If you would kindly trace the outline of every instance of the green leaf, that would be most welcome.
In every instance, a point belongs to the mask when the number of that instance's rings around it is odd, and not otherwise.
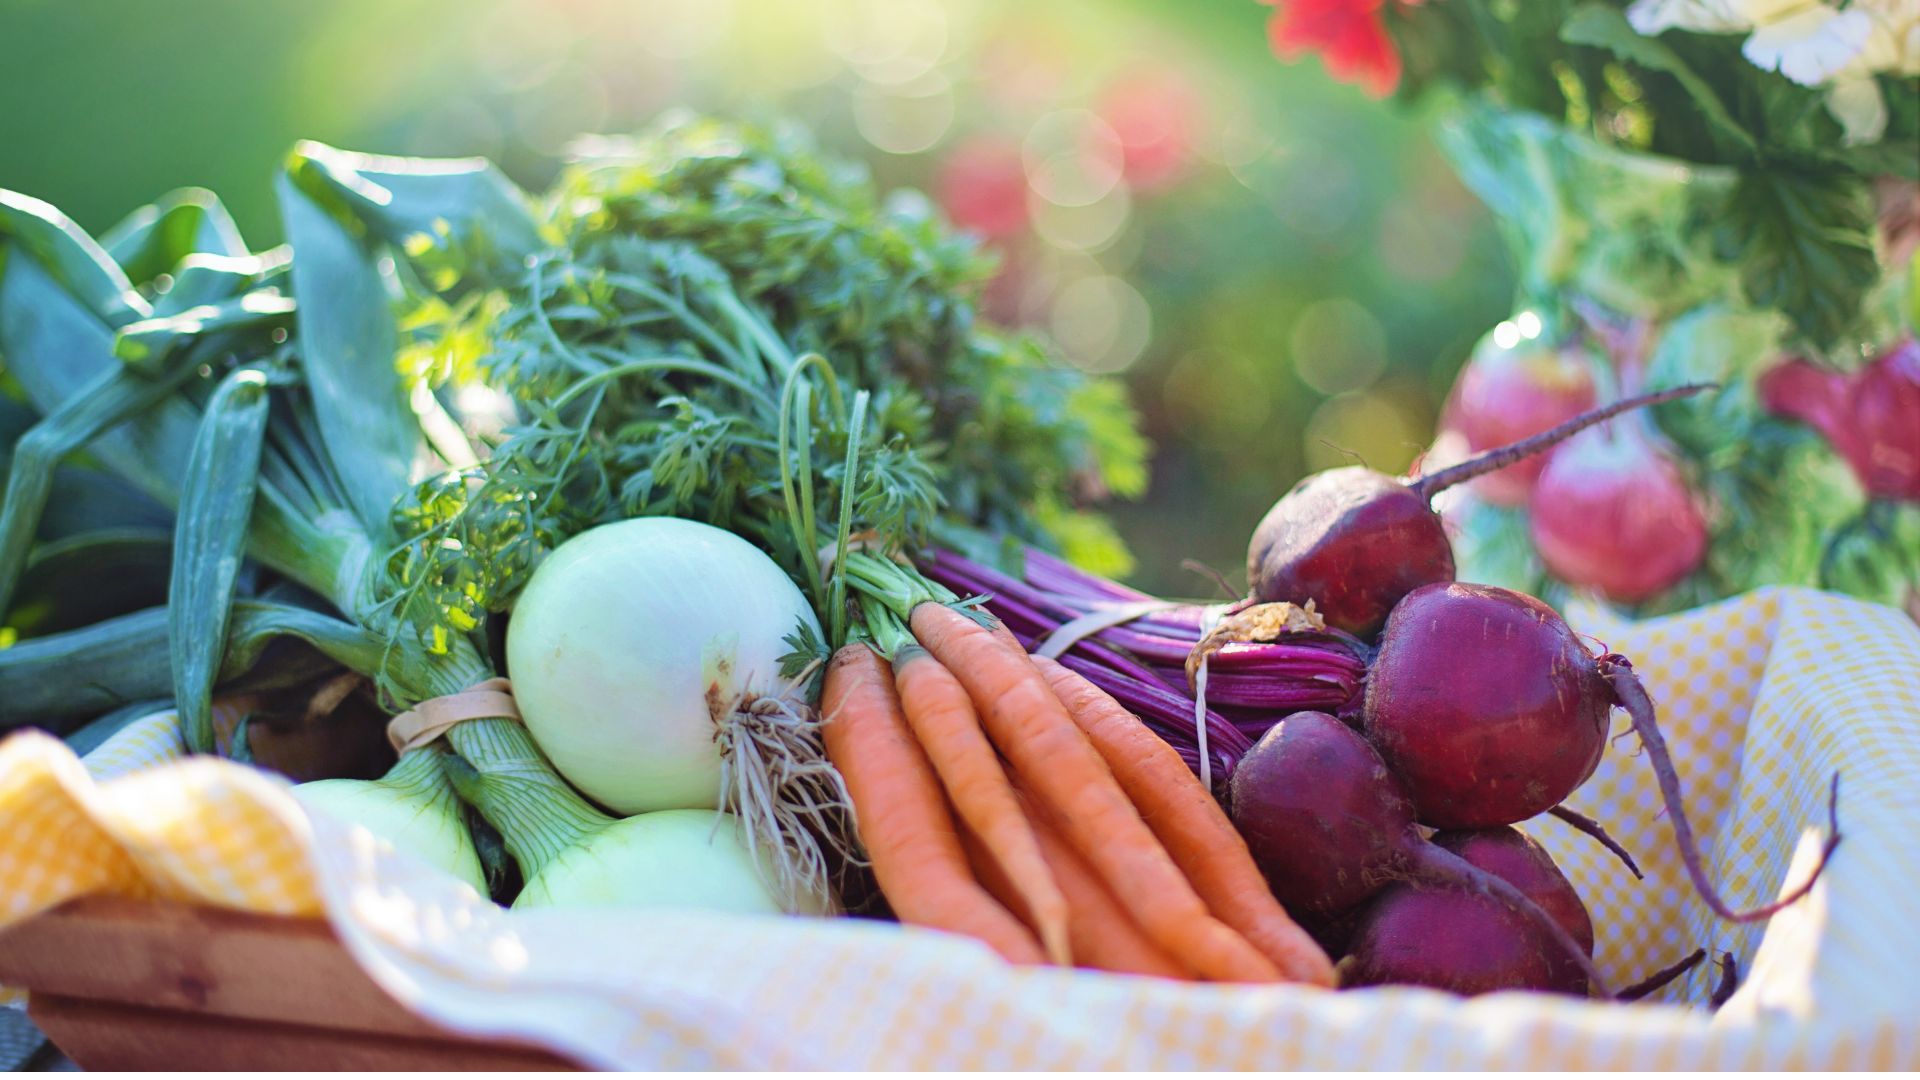
[[[1593,0],[1577,7],[1560,29],[1560,39],[1566,43],[1605,49],[1627,62],[1672,76],[1685,90],[1716,132],[1742,150],[1751,153],[1758,149],[1754,135],[1735,119],[1713,87],[1669,46],[1658,39],[1641,35],[1630,24],[1622,11],[1610,5]]]
[[[150,372],[165,364],[178,349],[202,335],[213,331],[244,328],[290,328],[295,307],[293,299],[274,288],[256,290],[216,303],[190,307],[175,313],[143,320],[122,327],[114,342],[114,354],[138,371]]]
[[[1872,234],[1875,227],[1873,195],[1863,179],[1842,174],[1801,174],[1759,170],[1742,173],[1730,198],[1726,215],[1713,234],[1718,257],[1739,267],[1744,291],[1751,304],[1785,311],[1799,334],[1820,349],[1832,344],[1860,313],[1864,297],[1880,275]]]
[[[146,283],[172,271],[191,254],[202,253],[223,256],[245,256],[249,252],[234,222],[215,193],[199,188],[181,188],[132,213],[101,235],[100,245],[134,283]]]
[[[171,529],[166,527],[108,527],[37,546],[21,579],[7,623],[25,638],[59,633],[166,602]]]
[[[269,404],[266,378],[259,371],[243,367],[224,378],[209,400],[199,428],[180,504],[169,592],[169,647],[174,695],[190,752],[211,753],[215,747],[211,710],[212,691],[226,650],[227,629],[260,470],[260,460]]]
[[[0,616],[7,615],[20,574],[24,568],[53,485],[54,467],[61,459],[168,398],[195,373],[192,364],[182,364],[151,377],[121,368],[108,368],[50,412],[16,441],[8,468],[4,501],[0,501]]]
[[[112,352],[113,330],[56,280],[32,254],[14,248],[0,267],[0,355],[7,357],[8,369],[40,413],[52,413],[96,384],[126,374],[131,387],[145,378],[129,373]],[[94,438],[87,448],[95,458],[149,495],[170,506],[176,502],[197,422],[197,409],[177,396],[145,410],[136,418]]]
[[[300,311],[301,359],[325,451],[358,518],[375,538],[386,537],[392,504],[408,488],[412,468],[423,444],[397,364],[397,330],[386,283],[365,240],[308,194],[313,171],[296,158],[277,182],[283,226],[296,254],[292,274],[293,295]]]
[[[431,242],[452,241],[486,250],[488,254],[515,268],[542,246],[526,194],[483,158],[443,159],[400,158],[342,151],[313,141],[302,141],[293,152],[294,168],[317,197],[321,184],[336,205],[362,223],[380,240],[400,248],[422,237]]]
[[[44,201],[0,188],[0,245],[9,245],[37,261],[49,275],[96,316],[116,326],[150,315],[148,303],[135,292],[126,276],[104,249],[59,210]]]

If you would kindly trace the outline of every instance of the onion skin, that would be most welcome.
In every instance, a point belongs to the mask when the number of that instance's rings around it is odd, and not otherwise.
[[[1366,736],[1407,790],[1421,823],[1441,829],[1482,828],[1524,821],[1558,805],[1594,772],[1605,749],[1613,696],[1595,661],[1561,617],[1547,605],[1531,596],[1492,586],[1452,583],[1415,589],[1393,610],[1367,682],[1363,725]]]
[[[1442,429],[1463,435],[1468,455],[1496,447],[1547,430],[1593,407],[1596,397],[1590,362],[1585,353],[1574,347],[1552,348],[1530,343],[1517,349],[1481,348],[1462,370],[1442,421]],[[1470,481],[1475,493],[1488,502],[1506,507],[1525,503],[1550,455],[1538,455]]]
[[[1248,575],[1259,602],[1314,600],[1328,625],[1366,639],[1379,630],[1396,601],[1418,586],[1453,580],[1455,565],[1441,519],[1428,505],[1426,496],[1398,479],[1359,465],[1310,474],[1277,502],[1255,530],[1249,552]]]
[[[1789,361],[1764,374],[1759,385],[1762,400],[1770,412],[1802,421],[1816,428],[1848,463],[1870,498],[1920,503],[1920,340],[1910,337],[1892,347],[1866,367],[1850,375],[1817,366],[1801,358]]]
[[[667,810],[611,822],[561,851],[528,882],[514,902],[514,909],[546,907],[577,908],[604,907],[700,910],[775,915],[786,911],[767,884],[742,839],[737,817],[705,810]],[[822,914],[826,908],[819,898],[809,898],[798,913]]]
[[[1677,464],[1656,445],[1639,417],[1582,432],[1553,452],[1538,480],[1530,503],[1529,530],[1542,563],[1553,575],[1573,585],[1597,591],[1608,600],[1628,604],[1646,601],[1685,579],[1704,559],[1709,540],[1705,519]]]
[[[780,658],[792,650],[784,638],[804,622],[818,634],[818,623],[800,591],[769,557],[735,534],[700,523],[670,518],[637,518],[591,529],[563,543],[539,565],[514,608],[506,639],[509,673],[527,728],[555,768],[581,792],[621,816],[663,809],[715,809],[720,803],[721,769],[715,715],[748,692],[771,693],[780,688]]]
[[[437,751],[413,750],[382,780],[327,779],[296,785],[292,793],[305,808],[363,828],[396,849],[452,874],[484,896],[488,891],[482,866],[453,789],[438,772]]]

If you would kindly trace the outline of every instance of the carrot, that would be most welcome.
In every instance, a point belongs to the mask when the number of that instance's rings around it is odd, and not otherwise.
[[[1101,757],[1070,717],[1026,652],[954,609],[935,603],[922,603],[912,610],[910,621],[916,639],[961,681],[980,713],[987,732],[1028,791],[1057,815],[1070,842],[1088,860],[1149,937],[1207,979],[1269,983],[1280,979],[1279,970],[1236,932],[1211,915],[1115,781]]]
[[[1068,900],[1070,938],[1073,952],[1083,966],[1120,973],[1150,975],[1182,980],[1191,979],[1193,974],[1142,932],[1095,873],[1042,813],[1044,808],[1023,798],[1022,805],[1032,816],[1032,827],[1045,857]],[[1016,907],[1023,901],[994,856],[979,837],[963,826],[962,842],[977,873],[990,892]]]
[[[1047,960],[1033,934],[983,888],[971,873],[938,779],[903,717],[886,663],[862,643],[841,647],[829,664],[823,692],[823,738],[829,759],[843,776],[855,806],[857,831],[882,891],[901,922],[962,934],[982,941],[1011,963],[1041,965]]]
[[[1110,696],[1078,674],[1046,657],[1032,659],[1080,729],[1085,733],[1167,851],[1215,916],[1242,934],[1290,979],[1330,987],[1334,985],[1333,967],[1322,948],[1294,922],[1273,895],[1242,838],[1218,804],[1173,749]]]
[[[906,717],[962,823],[993,853],[997,865],[1009,876],[1049,959],[1063,967],[1073,963],[1068,933],[1068,906],[994,749],[982,729],[972,703],[958,680],[918,645],[909,644],[894,650],[892,665],[894,680]]]

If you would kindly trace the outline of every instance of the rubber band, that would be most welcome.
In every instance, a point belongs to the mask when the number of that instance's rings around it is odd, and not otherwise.
[[[460,692],[425,700],[408,710],[393,717],[387,725],[388,740],[396,752],[402,754],[430,743],[458,724],[474,719],[499,718],[521,721],[522,716],[512,695],[509,679],[495,676]]]
[[[1176,601],[1152,600],[1121,604],[1111,607],[1103,607],[1077,617],[1057,627],[1033,651],[1033,655],[1056,659],[1078,642],[1101,631],[1133,621],[1147,614],[1184,606]]]
[[[1199,778],[1205,790],[1211,794],[1213,790],[1211,782],[1211,763],[1209,749],[1206,698],[1209,653],[1201,653],[1195,680],[1195,711],[1196,741],[1200,764]],[[1196,652],[1218,626],[1226,610],[1225,606],[1217,605],[1203,609],[1200,627],[1203,642],[1196,645]]]

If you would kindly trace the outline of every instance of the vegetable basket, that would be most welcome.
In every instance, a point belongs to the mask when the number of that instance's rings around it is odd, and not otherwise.
[[[104,1050],[139,1025],[195,1063],[275,1067],[335,1060],[316,1050],[357,1031],[424,1066],[578,1064],[628,1068],[1920,1068],[1920,854],[1910,842],[1920,797],[1920,630],[1895,610],[1808,590],[1783,587],[1637,625],[1576,611],[1574,625],[1633,657],[1655,696],[1721,889],[1743,905],[1771,898],[1807,873],[1820,850],[1830,778],[1840,773],[1841,848],[1812,893],[1762,925],[1717,923],[1687,887],[1648,767],[1622,738],[1572,802],[1607,824],[1647,870],[1644,882],[1549,818],[1527,827],[1552,850],[1593,911],[1601,971],[1618,986],[1700,947],[1732,956],[1740,987],[1718,1012],[1706,1006],[1720,975],[1702,966],[1645,1004],[1619,1006],[1533,993],[1467,999],[1399,987],[1336,993],[1287,986],[1243,988],[1007,965],[973,941],[876,921],[597,910],[504,912],[452,879],[326,817],[307,817],[276,778],[226,761],[182,758],[178,732],[165,716],[131,727],[81,763],[53,739],[26,733],[0,746],[0,983],[29,990],[54,1039],[81,1063],[127,1061]],[[291,1024],[227,984],[302,988],[307,1023]],[[235,909],[277,918],[183,911],[178,905]],[[205,1056],[231,1032],[227,1057]]]

